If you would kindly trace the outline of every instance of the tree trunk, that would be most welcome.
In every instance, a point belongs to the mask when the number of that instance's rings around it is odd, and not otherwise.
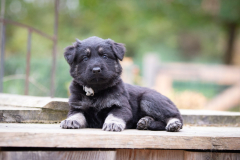
[[[228,23],[226,26],[228,39],[227,42],[225,54],[224,61],[224,63],[230,65],[228,64],[232,64],[233,60],[234,52],[234,45],[237,32],[237,23]]]

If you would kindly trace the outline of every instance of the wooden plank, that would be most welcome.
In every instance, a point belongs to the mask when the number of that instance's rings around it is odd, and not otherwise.
[[[135,153],[133,153],[137,150],[131,149],[118,149],[116,153],[116,160],[135,160]]]
[[[194,151],[196,152],[190,151],[184,151],[184,160],[240,160],[240,153],[236,153],[220,152],[198,152]]]
[[[56,123],[61,121],[67,117],[68,108],[67,99],[57,99],[46,97],[42,97],[22,96],[7,94],[0,94],[0,122],[5,123],[13,123],[17,122],[26,123]],[[196,110],[180,110],[184,120],[184,124],[196,125],[203,126],[201,125],[224,126],[240,126],[240,112],[220,112],[205,110],[206,111],[198,110],[196,113]]]
[[[2,153],[2,157],[1,160],[13,160],[17,159],[22,160],[115,160],[116,155],[116,151],[2,151],[1,153],[0,151],[0,156]]]
[[[145,148],[160,149],[199,149],[222,150],[240,150],[240,127],[185,127],[179,132],[153,131],[125,130],[122,132],[107,132],[100,129],[61,129],[58,124],[6,124],[0,124],[0,147],[53,147],[76,148],[132,148],[141,149]]]
[[[240,160],[240,153],[220,153],[214,152],[212,155],[212,159],[215,160]]]
[[[0,122],[3,123],[54,123],[58,122],[58,123],[65,119],[66,119],[67,115],[68,112],[66,111],[47,109],[29,108],[10,107],[6,106],[2,107],[0,105]]]
[[[64,119],[66,119],[68,111],[63,110],[63,111],[59,110],[45,109],[36,108],[22,107],[0,106],[0,122],[3,123],[56,123],[60,122]],[[197,110],[180,110],[181,113],[183,117],[184,123],[185,125],[204,126],[208,125],[213,126],[227,126],[240,127],[240,112],[229,112],[217,111],[201,110],[195,111]]]
[[[184,122],[185,125],[202,126],[227,126],[240,127],[240,112],[232,112],[220,111],[202,110],[180,110],[181,113],[183,118]]]
[[[184,151],[182,150],[148,150],[130,149],[118,149],[116,155],[116,160],[183,160]]]
[[[184,151],[184,160],[211,160],[212,158],[212,153],[210,152],[196,152]]]
[[[168,75],[174,80],[187,81],[191,80],[196,81],[211,82],[216,83],[222,85],[230,85],[236,83],[240,81],[240,67],[224,65],[204,65],[200,64],[182,63],[170,63],[166,64],[162,64],[159,68],[159,74]]]
[[[64,110],[59,110],[40,108],[23,107],[9,106],[0,106],[0,122],[3,123],[58,123],[65,119],[66,119],[68,111]]]
[[[44,108],[56,110],[69,110],[68,99],[66,98],[56,98],[44,97],[28,96],[18,95],[6,94],[0,93],[0,105],[2,106],[21,107],[40,108]]]
[[[224,91],[218,95],[213,99],[209,102],[208,103],[205,107],[206,109],[213,110],[221,110],[219,111],[229,110],[229,109],[234,107],[240,104],[240,83],[237,83]]]

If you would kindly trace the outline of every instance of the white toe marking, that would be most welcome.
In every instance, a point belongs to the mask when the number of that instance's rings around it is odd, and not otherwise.
[[[76,120],[82,127],[86,127],[87,125],[86,119],[85,118],[83,114],[81,113],[77,113],[67,118],[66,120]]]
[[[177,122],[181,123],[182,122],[178,119],[176,118],[173,118],[169,119],[169,120],[167,124],[167,126],[168,126],[173,123]]]
[[[171,123],[174,123],[178,121],[181,123],[182,122],[178,119],[176,118],[173,118],[169,119],[169,120],[167,125]]]
[[[123,126],[123,128],[124,130],[126,126],[126,122],[120,118],[114,116],[113,114],[109,114],[105,120],[105,123],[114,123],[119,124]]]

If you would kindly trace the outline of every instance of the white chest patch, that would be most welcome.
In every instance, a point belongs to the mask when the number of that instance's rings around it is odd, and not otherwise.
[[[85,91],[87,96],[94,96],[94,92],[92,88],[89,88],[85,86],[83,86],[83,90]]]

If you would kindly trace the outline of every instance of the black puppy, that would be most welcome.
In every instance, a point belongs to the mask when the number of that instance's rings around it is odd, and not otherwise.
[[[101,128],[106,131],[121,131],[125,129],[134,129],[136,128],[141,130],[145,129],[154,130],[165,130],[174,132],[178,131],[182,128],[183,122],[182,118],[178,110],[171,100],[157,92],[150,89],[123,83],[120,77],[122,70],[119,60],[123,59],[125,52],[125,48],[123,44],[117,43],[110,39],[105,40],[97,37],[91,37],[82,41],[78,40],[71,46],[67,47],[65,50],[64,56],[70,66],[70,73],[73,78],[70,88],[71,95],[69,99],[70,110],[67,119],[61,122],[61,127],[65,129],[92,128]]]

